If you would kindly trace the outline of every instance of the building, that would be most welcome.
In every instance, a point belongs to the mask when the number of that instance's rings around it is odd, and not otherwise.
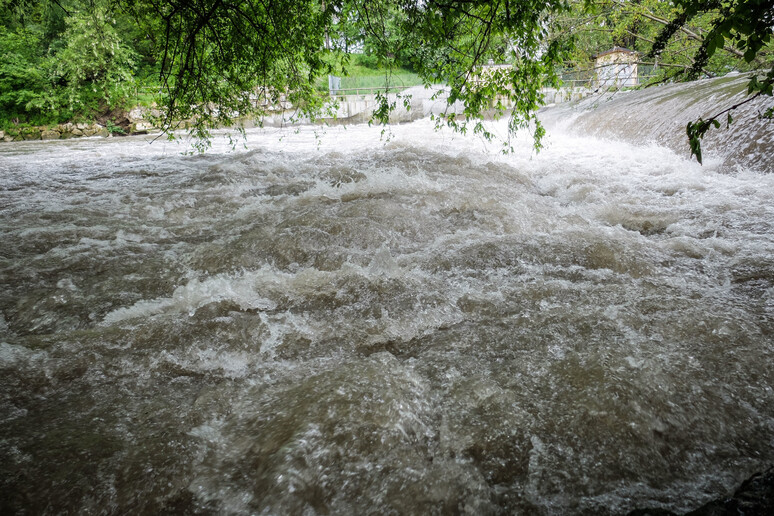
[[[615,47],[595,56],[596,82],[596,88],[603,89],[633,87],[638,85],[638,53],[628,49],[620,47]]]

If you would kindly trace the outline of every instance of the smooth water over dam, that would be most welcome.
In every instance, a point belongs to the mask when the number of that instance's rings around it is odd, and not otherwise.
[[[622,514],[640,506],[692,510],[774,461],[774,176],[743,168],[701,167],[664,148],[550,133],[545,150],[534,156],[527,138],[507,157],[474,138],[433,131],[427,120],[393,128],[389,143],[376,128],[303,128],[298,132],[250,131],[246,150],[215,149],[204,156],[181,156],[182,146],[136,138],[7,144],[0,152],[0,512],[144,514]]]

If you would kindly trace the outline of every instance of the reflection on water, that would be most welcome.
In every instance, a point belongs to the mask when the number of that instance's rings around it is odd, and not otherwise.
[[[664,149],[553,135],[546,150],[535,157],[526,143],[512,156],[498,156],[474,139],[433,132],[428,121],[396,127],[388,144],[372,128],[334,128],[319,136],[309,127],[297,133],[250,132],[246,150],[184,157],[177,146],[134,139],[14,144],[0,147],[0,507],[13,512],[206,513],[457,513],[618,514],[636,507],[695,508],[774,460],[774,227],[774,175],[699,166]]]

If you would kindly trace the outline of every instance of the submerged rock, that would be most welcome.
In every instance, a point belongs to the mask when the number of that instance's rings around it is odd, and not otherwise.
[[[59,139],[61,135],[58,131],[52,130],[45,130],[41,132],[41,139],[46,140],[54,140]]]
[[[774,466],[762,473],[757,473],[745,481],[741,485],[731,497],[716,499],[693,511],[688,512],[684,516],[735,516],[739,515],[754,516],[761,516],[774,514]],[[662,509],[638,509],[629,513],[628,516],[678,516],[673,512]]]

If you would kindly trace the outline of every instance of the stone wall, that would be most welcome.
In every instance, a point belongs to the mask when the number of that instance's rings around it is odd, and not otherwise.
[[[111,135],[111,128],[116,135],[143,134],[155,130],[153,124],[146,118],[159,115],[158,111],[150,108],[136,107],[127,113],[121,115],[119,120],[114,123],[107,122],[103,123],[94,122],[90,123],[67,123],[54,126],[22,127],[9,128],[0,131],[0,141],[7,142],[30,140],[53,140],[97,136],[106,137]]]
[[[42,127],[30,127],[10,128],[0,132],[0,140],[7,142],[27,140],[47,140],[66,139],[85,136],[109,136],[109,132],[107,128],[95,123],[91,124],[81,123],[76,124],[72,123],[67,123],[54,126]]]

